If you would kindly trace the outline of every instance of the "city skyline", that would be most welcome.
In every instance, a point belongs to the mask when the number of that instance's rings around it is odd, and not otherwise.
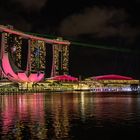
[[[129,2],[125,0],[123,2],[119,0],[117,1],[107,1],[103,0],[97,1],[98,0],[93,1],[89,0],[88,1],[84,1],[77,0],[75,3],[73,0],[67,1],[43,0],[39,2],[36,0],[33,1],[13,0],[6,1],[2,0],[0,3],[0,10],[1,8],[0,17],[0,24],[11,24],[17,29],[21,30],[25,32],[30,32],[42,34],[48,34],[56,36],[61,36],[67,39],[73,40],[79,42],[91,44],[101,45],[109,47],[115,46],[119,49],[127,49],[139,52],[139,26],[140,21],[138,15],[140,2],[136,0]],[[111,50],[86,47],[77,46],[73,44],[70,49],[70,74],[76,76],[80,75],[86,77],[95,75],[112,74],[112,73],[117,74],[131,76],[137,79],[140,78],[139,54],[134,54],[130,52],[126,52],[112,51]]]

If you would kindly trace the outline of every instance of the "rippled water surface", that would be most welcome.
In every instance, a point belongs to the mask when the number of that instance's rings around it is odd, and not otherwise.
[[[124,94],[109,93],[99,94],[83,92],[71,93],[65,93],[43,93],[11,95],[0,95],[0,140],[77,140],[86,139],[84,140],[92,139],[97,140],[101,139],[105,140],[112,139],[126,139],[126,137],[133,139],[135,139],[140,130],[140,95],[136,94],[132,94],[122,93]]]

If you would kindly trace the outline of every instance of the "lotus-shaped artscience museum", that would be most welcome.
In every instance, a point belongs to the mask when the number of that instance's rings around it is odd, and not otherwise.
[[[16,82],[37,82],[41,81],[44,77],[44,73],[39,73],[41,72],[36,73],[32,73],[28,76],[27,77],[26,71],[22,71],[22,70],[19,72],[15,72],[11,66],[8,55],[8,53],[4,53],[2,58],[1,67],[4,74],[9,80]]]

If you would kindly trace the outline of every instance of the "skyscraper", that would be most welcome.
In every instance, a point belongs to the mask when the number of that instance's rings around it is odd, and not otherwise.
[[[68,69],[69,57],[69,47],[68,45],[58,44],[53,44],[52,48],[53,50],[53,58],[52,67],[52,71],[51,75],[52,77],[58,75],[68,74],[69,68]],[[56,39],[62,41],[63,39],[59,37],[59,38]]]

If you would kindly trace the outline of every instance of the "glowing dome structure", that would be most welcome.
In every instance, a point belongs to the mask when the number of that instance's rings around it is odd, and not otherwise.
[[[51,80],[64,81],[70,81],[68,82],[72,81],[70,82],[77,81],[78,81],[78,78],[70,76],[71,75],[61,75],[57,76],[49,78]]]
[[[100,80],[133,80],[133,78],[131,77],[124,76],[112,74],[108,75],[103,75],[99,76],[91,77],[91,79]]]

